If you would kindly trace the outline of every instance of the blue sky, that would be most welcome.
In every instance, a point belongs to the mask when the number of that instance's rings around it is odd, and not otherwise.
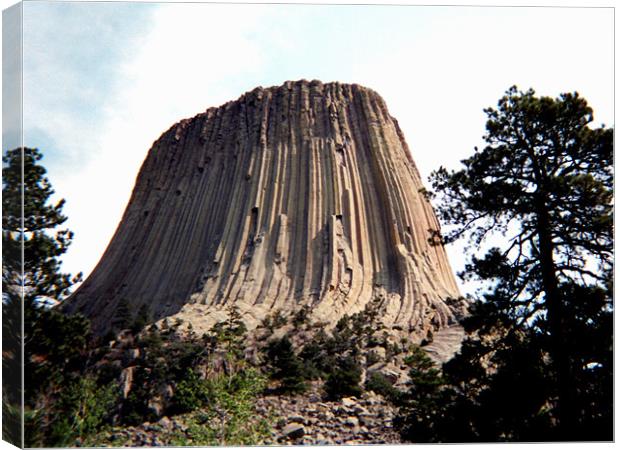
[[[399,6],[200,4],[27,2],[24,7],[24,145],[41,148],[55,191],[67,200],[68,225],[77,235],[65,259],[64,270],[89,272],[100,258],[122,215],[139,168],[152,142],[175,122],[236,98],[257,86],[269,86],[301,78],[360,83],[379,91],[402,127],[415,160],[424,177],[441,165],[454,167],[481,142],[485,119],[482,109],[494,105],[505,90],[513,84],[552,96],[568,91],[579,91],[595,109],[595,120],[614,126],[613,17],[612,9]],[[457,248],[449,251],[454,268],[462,267],[462,253]],[[3,133],[3,149],[13,146],[11,136]]]
[[[90,141],[89,136],[95,137],[100,131],[101,124],[105,119],[105,106],[113,95],[122,89],[123,76],[120,65],[136,53],[139,37],[148,30],[149,16],[152,6],[128,3],[68,3],[34,2],[24,4],[24,124],[26,145],[39,146],[46,153],[49,170],[54,174],[68,170],[79,170],[94,149],[85,148]],[[66,143],[75,137],[80,137],[80,146]],[[57,136],[59,129],[63,134]]]

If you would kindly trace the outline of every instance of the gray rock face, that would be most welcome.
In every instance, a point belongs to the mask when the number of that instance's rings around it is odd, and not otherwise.
[[[438,331],[433,337],[433,341],[427,345],[423,347],[425,350],[433,360],[439,363],[447,361],[456,353],[460,350],[461,344],[465,336],[465,331],[460,325],[452,325]]]
[[[303,80],[269,88],[258,88],[231,102],[175,124],[155,142],[143,164],[130,201],[111,243],[92,274],[66,303],[68,312],[81,312],[91,319],[96,333],[105,333],[121,299],[127,299],[136,312],[145,303],[156,319],[177,315],[197,331],[206,330],[226,316],[229,306],[237,306],[250,330],[274,310],[289,314],[309,304],[312,320],[333,326],[343,315],[361,311],[372,299],[380,299],[383,323],[419,340],[430,331],[451,325],[461,311],[446,299],[460,296],[443,248],[428,244],[429,230],[440,227],[429,203],[419,191],[423,186],[399,126],[378,94],[362,86]]]

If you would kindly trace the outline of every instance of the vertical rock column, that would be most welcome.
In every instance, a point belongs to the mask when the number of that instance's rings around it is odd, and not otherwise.
[[[250,327],[275,310],[289,313],[309,304],[314,319],[333,324],[343,315],[360,311],[374,298],[381,302],[385,324],[422,337],[430,328],[441,328],[454,321],[455,313],[445,301],[458,296],[458,290],[443,247],[428,245],[429,230],[439,226],[429,202],[418,192],[422,184],[400,129],[379,95],[362,86],[301,80],[270,88],[258,88],[233,101],[176,124],[154,143],[140,171],[129,204],[113,238],[96,269],[69,301],[68,311],[80,311],[93,319],[96,330],[105,330],[119,301],[124,298],[137,309],[146,303],[156,318],[179,314],[205,329],[233,305],[239,308]]]

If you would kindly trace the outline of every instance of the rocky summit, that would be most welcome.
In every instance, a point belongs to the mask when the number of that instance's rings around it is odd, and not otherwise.
[[[233,306],[251,331],[275,311],[289,317],[305,306],[313,321],[329,329],[342,317],[364,310],[372,301],[379,306],[381,322],[390,330],[418,342],[431,334],[454,325],[464,309],[444,248],[429,241],[432,231],[440,228],[431,206],[421,191],[423,184],[397,121],[390,115],[383,99],[375,92],[360,85],[301,80],[274,87],[255,89],[230,102],[175,124],[154,143],[141,168],[129,203],[113,238],[95,270],[67,302],[66,311],[79,312],[91,319],[95,333],[105,334],[120,303],[125,301],[133,312],[146,305],[153,321],[176,316],[199,332],[224,319]]]

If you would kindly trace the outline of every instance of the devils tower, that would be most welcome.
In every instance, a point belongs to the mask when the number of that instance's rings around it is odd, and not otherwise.
[[[442,246],[429,244],[430,231],[440,227],[431,206],[421,193],[422,183],[398,123],[389,113],[383,98],[370,89],[356,85],[301,80],[277,87],[257,88],[228,103],[177,123],[153,144],[138,175],[132,196],[115,234],[95,270],[67,302],[68,312],[80,312],[90,318],[97,333],[107,329],[120,302],[128,302],[134,312],[145,304],[155,320],[176,315],[190,321],[196,329],[207,329],[235,306],[250,329],[275,310],[288,315],[308,305],[312,319],[328,327],[344,315],[362,311],[372,300],[380,306],[382,322],[389,328],[418,338],[453,323],[462,310],[451,301],[460,295]]]

